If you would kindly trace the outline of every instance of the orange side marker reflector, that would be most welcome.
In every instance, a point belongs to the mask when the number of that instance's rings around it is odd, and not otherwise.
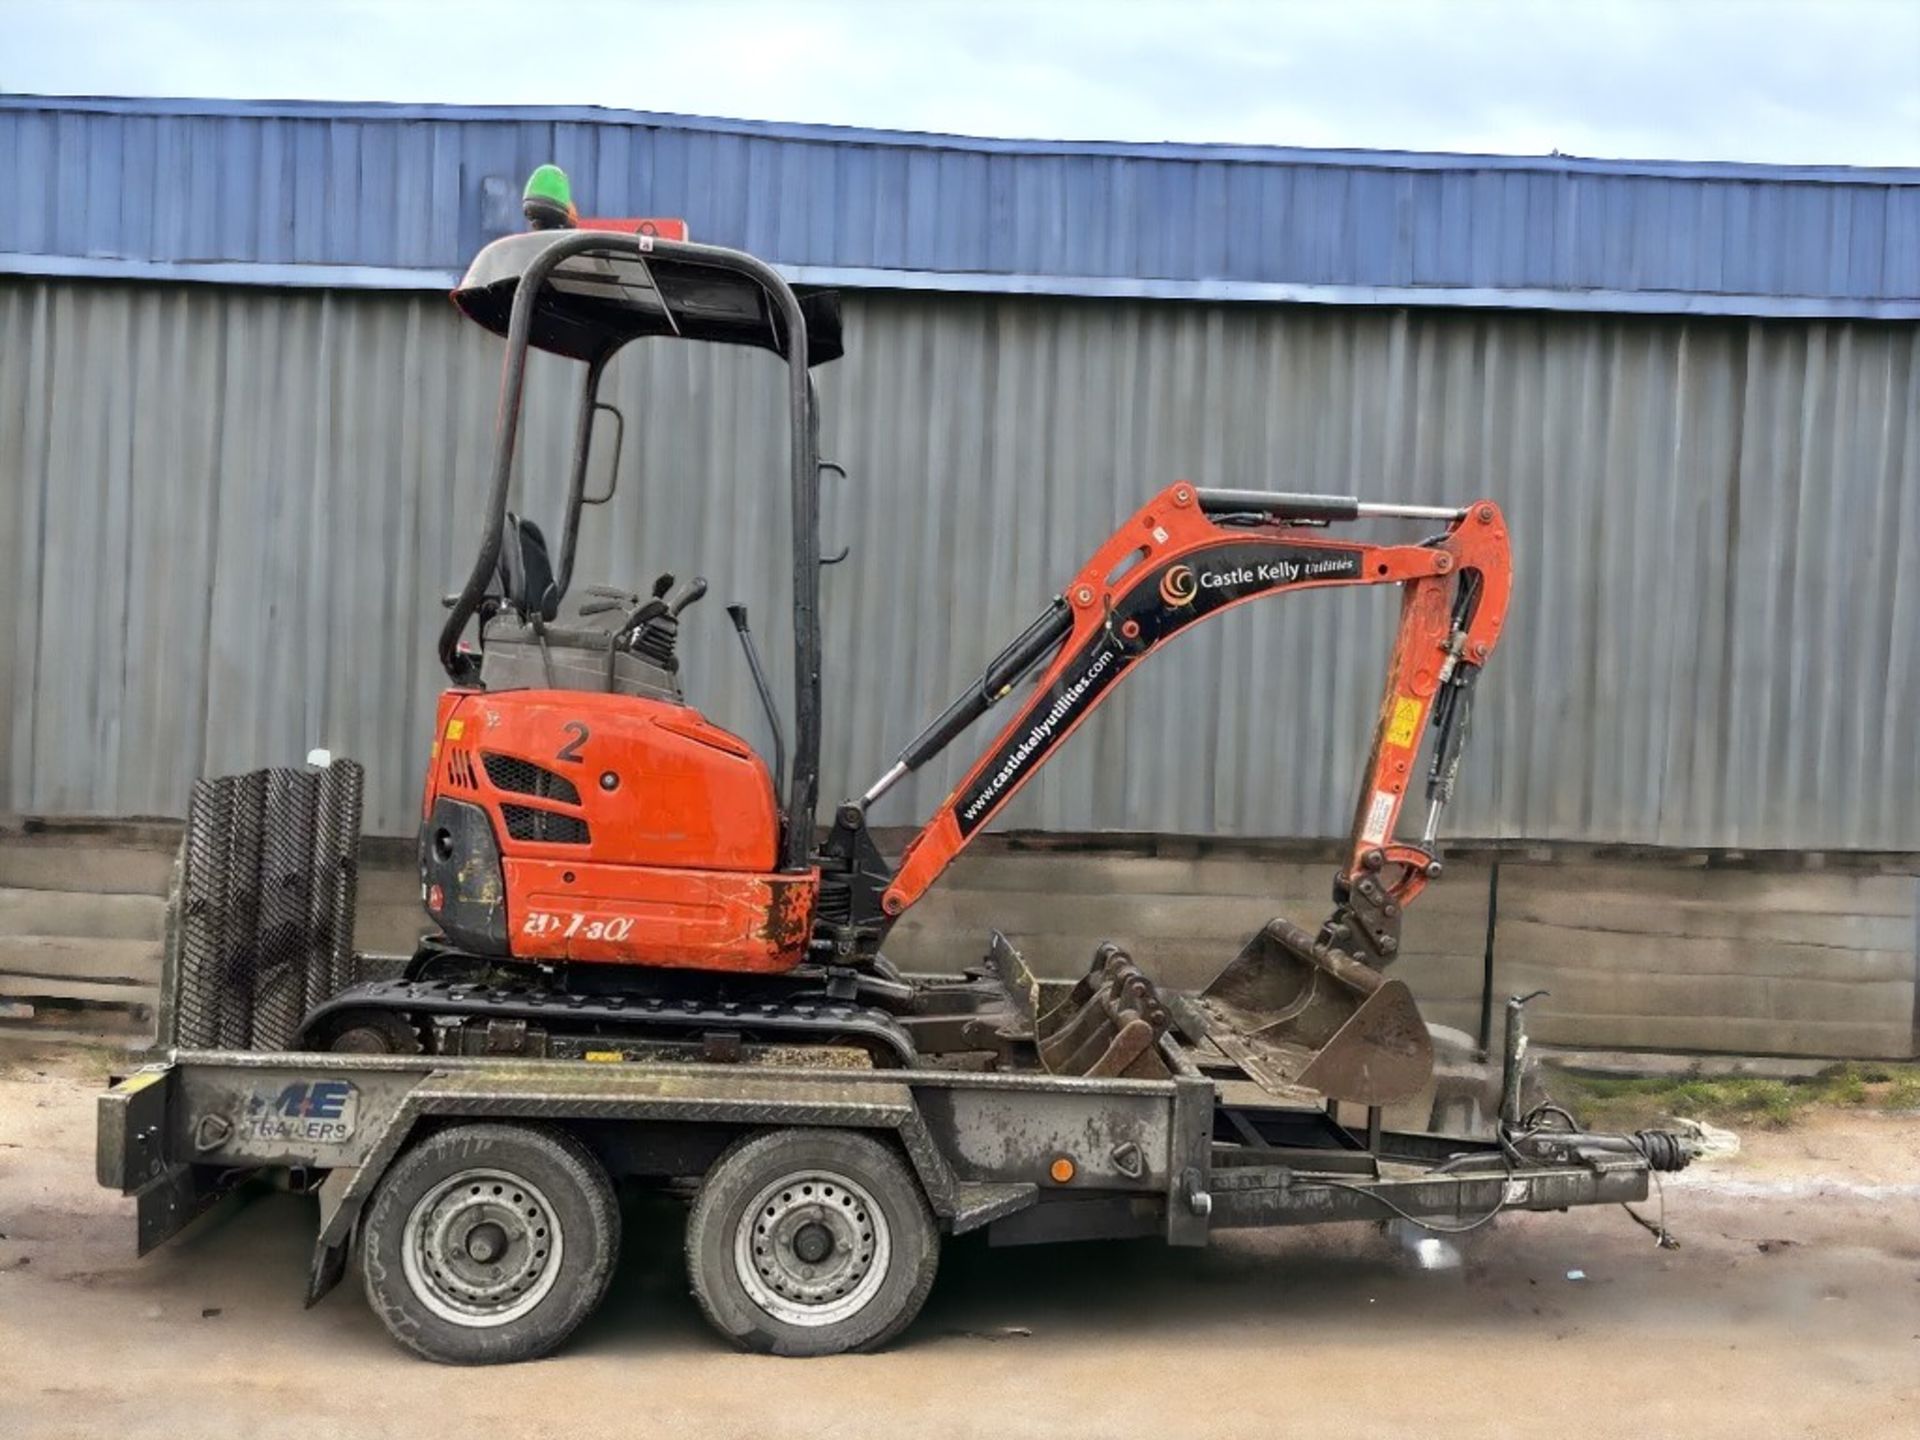
[[[1076,1168],[1072,1159],[1066,1156],[1060,1156],[1053,1160],[1049,1169],[1050,1178],[1056,1183],[1064,1185],[1072,1181],[1076,1173]]]

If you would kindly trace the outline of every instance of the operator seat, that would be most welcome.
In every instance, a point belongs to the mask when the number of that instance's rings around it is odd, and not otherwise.
[[[499,565],[503,593],[508,604],[526,621],[552,622],[557,616],[560,598],[543,532],[536,522],[507,513]]]

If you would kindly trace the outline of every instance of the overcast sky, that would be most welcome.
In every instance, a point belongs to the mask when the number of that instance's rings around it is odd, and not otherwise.
[[[0,90],[17,92],[597,105],[647,110],[1022,137],[1254,142],[1286,145],[1920,166],[1920,0],[1102,0],[959,0],[458,0],[0,0]]]

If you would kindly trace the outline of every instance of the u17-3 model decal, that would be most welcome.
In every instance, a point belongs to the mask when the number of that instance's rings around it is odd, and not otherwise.
[[[1030,698],[1018,723],[971,779],[952,808],[961,836],[970,836],[997,811],[1025,775],[1037,766],[1072,726],[1142,656],[1170,636],[1217,609],[1261,593],[1300,584],[1360,578],[1362,558],[1360,551],[1236,541],[1216,546],[1142,574],[1112,608],[1111,623],[1096,629],[1050,685]]]

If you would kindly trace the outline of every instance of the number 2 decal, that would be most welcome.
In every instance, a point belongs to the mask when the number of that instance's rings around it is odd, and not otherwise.
[[[590,734],[588,727],[580,721],[568,721],[563,726],[563,731],[572,738],[557,751],[556,760],[573,763],[583,763],[583,757],[580,752],[581,748],[588,739]]]

